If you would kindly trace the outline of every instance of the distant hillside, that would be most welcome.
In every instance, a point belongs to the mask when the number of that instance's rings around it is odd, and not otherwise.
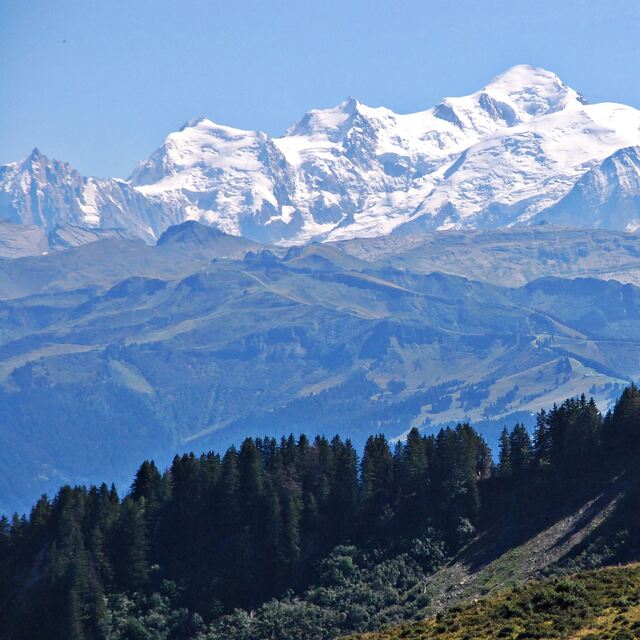
[[[0,510],[23,509],[42,492],[54,491],[59,482],[125,481],[141,458],[153,456],[165,465],[176,451],[222,449],[248,435],[318,432],[348,436],[360,447],[371,433],[383,432],[394,438],[417,426],[427,434],[443,424],[472,419],[494,447],[503,424],[521,421],[531,426],[535,412],[569,396],[588,392],[604,411],[624,386],[640,374],[640,288],[613,280],[550,277],[538,278],[516,288],[428,270],[414,252],[368,256],[365,243],[356,248],[323,243],[278,250],[190,222],[169,230],[154,247],[123,238],[111,238],[48,255],[0,261],[0,318],[0,401],[4,410],[0,430],[0,458],[6,474],[0,474]],[[519,234],[473,239],[455,251],[471,254],[517,246]],[[594,233],[589,246],[621,244],[630,263],[635,239],[620,234],[614,237]],[[585,236],[579,235],[556,249],[581,271],[576,256]],[[554,231],[533,234],[532,252],[553,251]],[[457,239],[453,245],[439,244],[441,254],[453,250]]]
[[[323,243],[285,249],[262,245],[191,222],[169,229],[153,247],[124,238],[109,238],[47,255],[0,260],[0,462],[0,512],[26,508],[40,493],[54,491],[60,482],[126,481],[141,458],[153,456],[165,465],[175,452],[221,450],[250,436],[308,432],[341,433],[360,447],[371,433],[383,432],[394,438],[416,427],[429,434],[444,424],[473,420],[494,448],[503,423],[519,420],[531,426],[535,412],[569,396],[589,393],[604,411],[626,384],[640,375],[640,290],[635,285],[591,277],[589,254],[596,273],[637,263],[635,236],[610,232],[575,233],[566,239],[554,230],[425,238],[413,248],[397,240],[371,245],[364,241],[350,245]],[[525,281],[517,287],[500,285],[501,277],[485,269],[496,252],[515,263],[519,254],[528,256],[511,280]],[[432,270],[441,262],[444,270],[457,270],[451,254],[466,255],[475,279]],[[552,275],[584,276],[566,280]]]

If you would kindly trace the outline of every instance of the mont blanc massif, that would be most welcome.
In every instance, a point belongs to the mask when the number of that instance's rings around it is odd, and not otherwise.
[[[591,103],[549,71],[524,65],[513,67],[472,95],[445,99],[425,112],[399,114],[349,98],[334,108],[309,111],[281,137],[219,125],[206,118],[192,120],[172,134],[125,179],[84,177],[68,164],[35,149],[26,159],[0,167],[0,506],[3,511],[26,508],[41,494],[62,484],[95,482],[106,478],[125,484],[141,460],[152,457],[165,465],[176,452],[220,450],[249,436],[339,432],[359,446],[375,432],[398,438],[416,426],[423,434],[469,419],[493,446],[503,425],[519,421],[531,426],[536,411],[585,391],[603,411],[640,372],[640,142],[640,111],[620,103]]]

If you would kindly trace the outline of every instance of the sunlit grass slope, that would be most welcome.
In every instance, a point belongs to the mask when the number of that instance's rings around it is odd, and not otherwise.
[[[640,563],[621,567],[614,567],[529,584],[511,589],[493,597],[480,599],[468,604],[454,607],[432,619],[386,629],[380,632],[350,637],[359,640],[484,640],[500,639],[514,640],[555,638],[573,640],[628,640],[640,638]]]

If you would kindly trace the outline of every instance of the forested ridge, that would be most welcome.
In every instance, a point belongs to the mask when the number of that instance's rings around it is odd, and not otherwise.
[[[621,476],[627,477],[628,492],[609,529],[582,551],[582,561],[604,563],[636,559],[640,553],[640,520],[637,459],[640,446],[640,392],[632,384],[605,417],[583,395],[539,414],[533,435],[519,424],[503,432],[495,462],[485,441],[468,423],[425,436],[413,428],[404,440],[391,444],[383,435],[370,436],[360,456],[349,440],[301,437],[248,439],[223,453],[176,456],[169,468],[161,472],[151,460],[142,463],[127,495],[120,497],[113,486],[63,487],[53,499],[41,497],[28,516],[0,519],[0,624],[3,639],[185,639],[329,638],[354,630],[366,630],[418,614],[429,603],[421,582],[481,531],[555,510]]]

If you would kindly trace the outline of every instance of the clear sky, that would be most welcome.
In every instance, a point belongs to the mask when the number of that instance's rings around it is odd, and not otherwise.
[[[193,117],[206,116],[220,123],[279,134],[309,109],[332,106],[351,94],[371,106],[385,105],[401,113],[428,108],[444,96],[470,93],[513,64],[528,63],[549,68],[591,101],[620,101],[640,107],[640,0],[514,0],[370,1],[330,0],[308,1],[86,0],[0,0],[0,163],[21,159],[35,146],[51,156],[68,161],[84,174],[126,177],[139,160],[149,155],[169,133]]]

